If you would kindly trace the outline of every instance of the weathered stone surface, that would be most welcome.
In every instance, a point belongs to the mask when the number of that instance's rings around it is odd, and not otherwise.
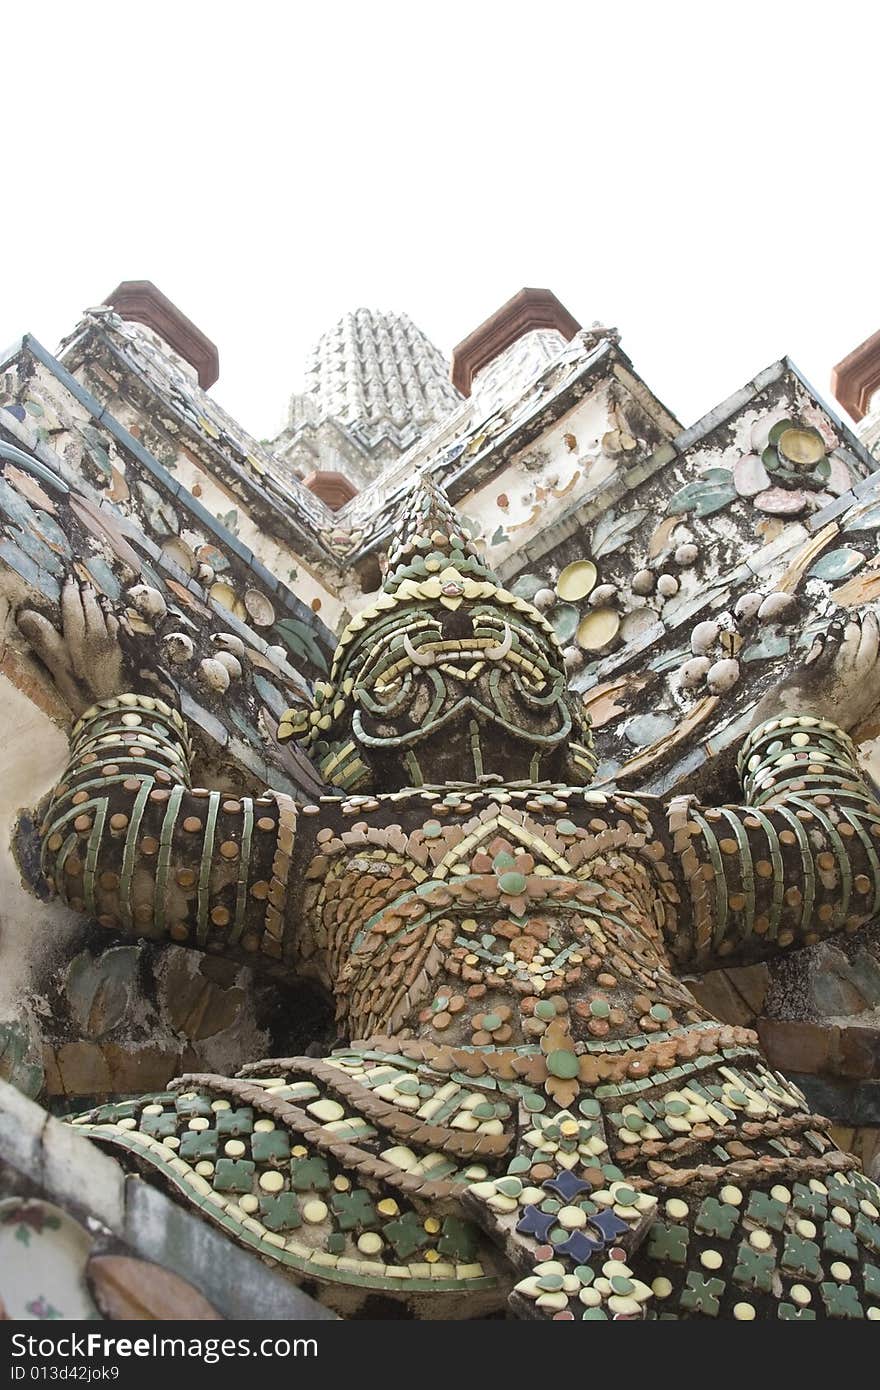
[[[880,1028],[852,1025],[839,1028],[840,1061],[839,1066],[840,1074],[847,1077],[862,1079],[876,1078],[880,1073]]]
[[[751,966],[738,968],[726,972],[733,987],[746,1001],[755,1016],[760,1014],[763,1009],[769,985],[769,967],[762,962]]]
[[[95,1042],[71,1042],[63,1045],[57,1050],[55,1058],[64,1093],[72,1096],[81,1095],[97,1095],[112,1094],[113,1088],[111,1073],[102,1049]]]
[[[196,1059],[190,1049],[176,1049],[167,1045],[123,1045],[108,1043],[102,1049],[113,1079],[112,1089],[115,1094],[130,1092],[137,1087],[141,1089],[160,1089],[164,1087],[170,1076],[193,1065]]]
[[[118,946],[105,951],[96,957],[85,951],[72,960],[67,972],[66,994],[73,1016],[87,1038],[99,1039],[112,1030],[125,1018],[136,982],[136,977],[141,951],[135,946]]]
[[[841,1125],[851,1127],[855,1130],[880,1131],[880,1081],[870,1080],[856,1083],[837,1080],[789,1071],[788,1074],[804,1092],[813,1111],[827,1116]]]
[[[853,984],[859,990],[869,1007],[873,1008],[880,1005],[880,961],[873,950],[864,947],[855,953],[850,963]]]
[[[54,1049],[47,1042],[43,1047],[44,1093],[44,1097],[50,1097],[64,1094],[64,1088],[60,1072],[58,1068]]]
[[[224,988],[197,969],[184,952],[180,952],[170,963],[165,979],[165,991],[166,1007],[173,1026],[187,1037],[195,1041],[203,1040],[223,1031],[234,1023],[245,1002],[244,991],[237,987]]]
[[[847,979],[831,970],[817,971],[812,975],[811,984],[812,1002],[819,1013],[828,1016],[847,1016],[861,1013],[867,1006],[866,1000],[856,987]]]
[[[689,988],[701,1004],[711,1013],[723,1022],[745,1026],[750,1025],[754,1019],[755,1011],[736,988],[728,972],[719,970],[710,972],[698,979],[689,981]]]
[[[771,1064],[787,1072],[815,1073],[823,1077],[836,1077],[857,1080],[868,1080],[880,1074],[880,1028],[851,1025],[840,1026],[800,1021],[760,1019],[757,1026],[760,1038]]]
[[[0,1024],[0,1077],[31,1097],[37,1095],[43,1083],[44,1074],[39,1036],[30,1019],[23,1018]]]
[[[97,1304],[106,1318],[114,1320],[220,1320],[222,1315],[186,1280],[154,1263],[127,1256],[106,1255],[93,1257],[87,1265],[86,1276]]]
[[[854,943],[843,941],[828,941],[820,944],[810,953],[806,961],[806,982],[808,1002],[811,1010],[821,1015],[838,1018],[859,1014],[880,1004],[880,964],[868,945],[855,950]]]
[[[825,1073],[834,1070],[839,1053],[839,1029],[808,1022],[762,1019],[757,1023],[757,1031],[771,1065],[787,1072]]]
[[[867,1173],[876,1181],[880,1175],[880,1124],[872,1126],[857,1126],[849,1132],[846,1150],[856,1155]]]
[[[6,1083],[0,1082],[0,1158],[45,1188],[50,1199],[62,1205],[68,1202],[78,1211],[85,1209],[115,1232],[121,1231],[123,1223],[123,1173],[118,1164],[70,1127],[47,1115],[45,1111]]]
[[[195,1054],[179,1045],[156,1045],[80,1042],[63,1044],[55,1053],[49,1053],[46,1065],[46,1095],[51,1096],[63,1095],[71,1098],[126,1094],[136,1091],[163,1088],[171,1075],[198,1064]]]

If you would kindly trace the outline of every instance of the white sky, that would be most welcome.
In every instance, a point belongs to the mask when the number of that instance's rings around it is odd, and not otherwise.
[[[549,286],[585,325],[598,318],[618,326],[636,369],[687,425],[786,351],[824,395],[832,365],[880,326],[878,259],[878,8],[866,1],[823,3],[595,0],[482,0],[249,3],[150,0],[150,4],[32,1],[3,9],[0,347],[28,329],[50,348],[123,278],[150,278],[219,344],[222,374],[213,394],[258,437],[278,430],[310,344],[344,312],[359,306],[406,311],[446,352],[522,285]]]

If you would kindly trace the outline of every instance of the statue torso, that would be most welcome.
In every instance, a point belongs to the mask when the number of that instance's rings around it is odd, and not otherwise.
[[[648,801],[571,788],[484,788],[338,801],[338,815],[322,811],[301,890],[299,948],[335,997],[340,1030],[353,1039],[375,1035],[427,1038],[439,1044],[496,1048],[538,1044],[551,1022],[564,1026],[574,1043],[598,1052],[634,1036],[662,1036],[707,1017],[670,971],[664,938],[673,936],[678,893]]]

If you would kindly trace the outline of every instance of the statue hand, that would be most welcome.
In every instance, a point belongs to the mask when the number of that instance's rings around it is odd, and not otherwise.
[[[61,596],[61,631],[43,613],[30,609],[21,610],[17,619],[19,629],[50,673],[61,695],[75,713],[79,714],[96,700],[121,693],[125,687],[123,650],[119,639],[120,621],[112,612],[107,601],[99,597],[91,585],[81,583],[71,576],[64,583]]]
[[[868,718],[880,704],[880,623],[874,611],[866,611],[845,621],[832,623],[826,632],[817,637],[805,661],[761,701],[756,712],[755,724],[785,714],[806,714],[829,719],[845,730],[851,730]]]

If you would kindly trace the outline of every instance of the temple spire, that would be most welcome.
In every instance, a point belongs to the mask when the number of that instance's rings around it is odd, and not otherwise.
[[[319,340],[309,359],[304,388],[292,396],[288,424],[274,442],[272,451],[314,492],[335,509],[393,465],[400,456],[462,404],[462,398],[449,379],[449,365],[443,355],[405,315],[360,309],[347,315]]]

